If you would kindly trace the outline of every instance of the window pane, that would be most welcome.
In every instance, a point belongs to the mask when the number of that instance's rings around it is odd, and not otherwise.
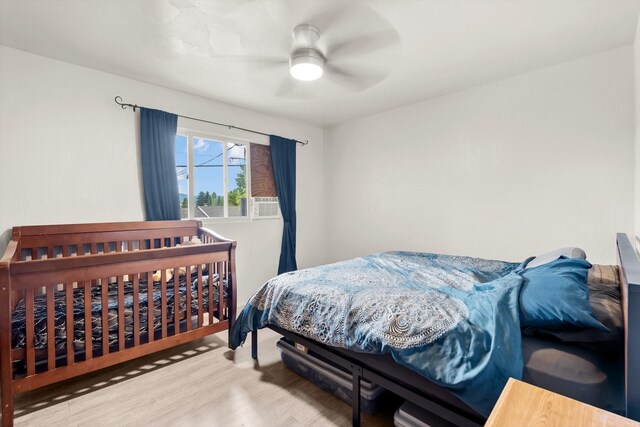
[[[245,145],[229,143],[227,144],[228,156],[228,213],[229,217],[247,216],[247,192],[246,169],[247,148]]]
[[[224,193],[223,184],[224,180],[223,161],[223,143],[207,139],[194,137],[193,142],[194,182],[195,218],[218,217],[224,217]]]
[[[188,218],[188,165],[187,160],[188,156],[187,151],[187,137],[184,135],[177,135],[176,138],[175,150],[176,164],[176,171],[178,183],[179,195],[179,201],[181,208],[181,218]]]

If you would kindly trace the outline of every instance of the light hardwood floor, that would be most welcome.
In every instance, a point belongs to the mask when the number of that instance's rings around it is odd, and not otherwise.
[[[351,418],[351,407],[282,366],[276,345],[279,335],[269,330],[261,330],[259,336],[259,362],[254,363],[250,356],[250,342],[236,352],[227,349],[226,332],[61,383],[16,396],[16,426],[73,426],[77,425],[108,426],[125,425],[148,426],[349,426]],[[373,417],[364,417],[363,426],[392,426],[394,406],[390,404],[389,408]]]

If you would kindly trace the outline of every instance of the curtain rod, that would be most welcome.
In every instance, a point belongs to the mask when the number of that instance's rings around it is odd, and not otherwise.
[[[220,123],[212,121],[177,114],[178,117],[220,126],[225,127],[229,129],[235,129],[247,132],[266,136],[270,136],[270,134],[245,128],[227,124]],[[116,104],[120,105],[122,109],[132,108],[135,113],[137,108],[147,108],[145,107],[141,107],[136,104],[132,104],[124,103],[121,96],[116,96],[115,99]],[[309,142],[308,140],[302,141],[292,139],[297,143],[303,146],[307,145]]]

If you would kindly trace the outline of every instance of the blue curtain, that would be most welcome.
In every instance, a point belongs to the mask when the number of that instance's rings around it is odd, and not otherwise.
[[[278,275],[287,272],[297,270],[296,251],[296,141],[273,135],[270,135],[270,149],[276,188],[280,208],[284,222],[281,250],[278,271]]]
[[[140,121],[141,158],[144,198],[147,221],[166,220],[180,220],[180,209],[175,157],[175,141],[177,129],[177,115],[157,110],[141,108]]]

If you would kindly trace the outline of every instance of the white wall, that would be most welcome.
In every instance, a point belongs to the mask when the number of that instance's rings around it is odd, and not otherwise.
[[[639,18],[634,45],[634,60],[635,82],[635,191],[635,245],[636,249],[640,254],[640,20]]]
[[[583,247],[593,262],[615,262],[615,235],[617,231],[632,232],[634,225],[634,151],[633,48],[628,46],[346,123],[325,131],[325,171],[327,203],[328,262],[378,251],[400,249],[467,255],[518,261],[528,256],[568,245]]]
[[[298,150],[298,262],[301,268],[324,263],[324,229],[323,130],[318,128],[234,107],[183,93],[0,46],[0,235],[0,253],[4,252],[9,229],[16,225],[139,220],[143,219],[139,177],[137,141],[137,118],[131,111],[124,111],[112,101],[117,94],[127,101],[173,112],[257,129],[299,139],[309,139],[310,144]],[[209,227],[238,242],[237,257],[239,298],[243,303],[257,287],[277,273],[282,225],[281,220],[261,220],[241,223],[214,224]],[[244,132],[234,134],[260,143],[265,141]],[[228,129],[213,127],[203,129],[222,134],[229,134]],[[179,121],[179,126],[194,127],[196,122]]]

